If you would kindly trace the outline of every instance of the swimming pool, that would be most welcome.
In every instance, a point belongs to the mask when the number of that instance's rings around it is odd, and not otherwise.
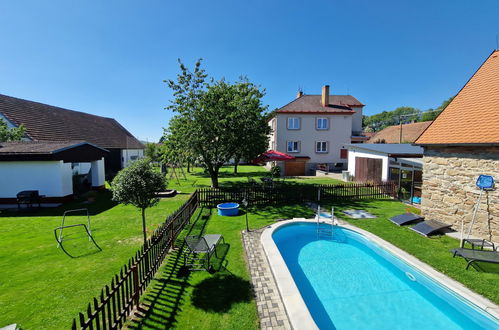
[[[427,329],[431,328],[452,329],[498,329],[498,322],[494,317],[432,279],[423,272],[405,262],[366,236],[353,230],[342,227],[335,227],[333,233],[334,239],[317,239],[316,223],[292,222],[262,235],[262,241],[290,318],[295,328],[310,328],[312,323],[322,329],[393,329]],[[475,297],[481,306],[491,303],[484,299]],[[469,290],[456,286],[462,293],[474,295]],[[436,278],[451,280],[433,270]],[[274,249],[268,243],[269,238],[275,244]],[[300,308],[300,300],[306,304],[306,308]],[[286,278],[286,270],[293,278]],[[492,304],[491,308],[498,307]]]

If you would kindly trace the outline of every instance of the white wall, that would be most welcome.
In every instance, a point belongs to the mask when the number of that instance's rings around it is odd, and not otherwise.
[[[373,152],[361,151],[357,150],[354,148],[350,147],[348,153],[348,171],[351,176],[355,176],[355,168],[356,162],[355,158],[360,157],[378,159],[382,159],[382,181],[388,181],[388,168],[389,164],[388,159],[389,158],[386,154]]]
[[[351,143],[352,123],[352,115],[333,115],[311,114],[293,114],[277,114],[277,127],[276,146],[278,151],[287,153],[287,141],[300,141],[300,152],[296,153],[288,153],[294,156],[306,156],[310,157],[309,163],[334,163],[345,162],[348,160],[340,158],[340,149],[346,145]],[[301,118],[300,130],[287,130],[287,117],[297,117]],[[316,118],[323,117],[329,118],[329,130],[316,130]],[[328,153],[316,153],[315,148],[316,141],[329,141]]]
[[[24,190],[38,190],[40,194],[49,197],[60,197],[69,195],[73,193],[72,176],[71,164],[60,161],[19,161],[17,162],[0,162],[0,198],[15,198],[17,193]]]
[[[363,107],[352,107],[352,108],[355,112],[356,113],[352,115],[352,131],[356,132],[360,132],[363,130],[362,125],[362,121]]]
[[[91,183],[92,187],[101,187],[105,185],[105,168],[104,157],[99,160],[91,162]]]
[[[121,152],[122,162],[122,166],[123,168],[128,166],[130,162],[144,157],[144,150],[142,149],[122,149]]]

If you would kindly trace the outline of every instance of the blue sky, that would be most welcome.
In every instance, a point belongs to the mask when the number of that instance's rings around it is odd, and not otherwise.
[[[177,57],[191,66],[197,58],[204,57],[204,67],[211,76],[235,81],[242,74],[268,91],[264,101],[272,109],[282,106],[294,98],[299,87],[309,94],[319,94],[323,84],[330,84],[332,94],[351,94],[366,104],[365,114],[372,114],[402,106],[414,106],[423,110],[437,105],[458,91],[496,46],[496,37],[499,33],[499,0],[449,0],[389,1],[385,0],[275,1],[271,0],[223,1],[160,1],[96,0],[76,1],[0,0],[0,93],[72,109],[115,118],[140,139],[152,141],[158,140],[171,115],[165,108],[172,96],[163,80],[175,77],[178,72]]]

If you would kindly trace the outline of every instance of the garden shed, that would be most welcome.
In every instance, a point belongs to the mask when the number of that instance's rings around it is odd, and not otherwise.
[[[68,141],[64,142],[30,141],[19,142],[0,142],[0,203],[5,204],[16,203],[16,193],[27,190],[37,190],[43,197],[42,202],[49,203],[59,203],[72,198],[73,194],[73,163],[90,163],[90,183],[93,188],[101,188],[105,185],[104,159],[108,151],[87,142]]]

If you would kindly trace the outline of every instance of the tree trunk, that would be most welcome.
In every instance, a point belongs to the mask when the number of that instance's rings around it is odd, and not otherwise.
[[[236,158],[234,161],[235,161],[234,168],[234,174],[237,174],[238,172],[238,165],[240,160]]]
[[[190,167],[190,161],[188,161],[187,164],[187,173],[190,173],[191,172]]]
[[[144,244],[145,244],[147,240],[146,226],[145,213],[145,209],[142,209],[142,222],[143,228]]]
[[[212,188],[218,188],[219,186],[218,180],[218,176],[219,168],[214,168],[211,166],[210,166],[207,168],[210,175],[211,180],[212,184]]]

